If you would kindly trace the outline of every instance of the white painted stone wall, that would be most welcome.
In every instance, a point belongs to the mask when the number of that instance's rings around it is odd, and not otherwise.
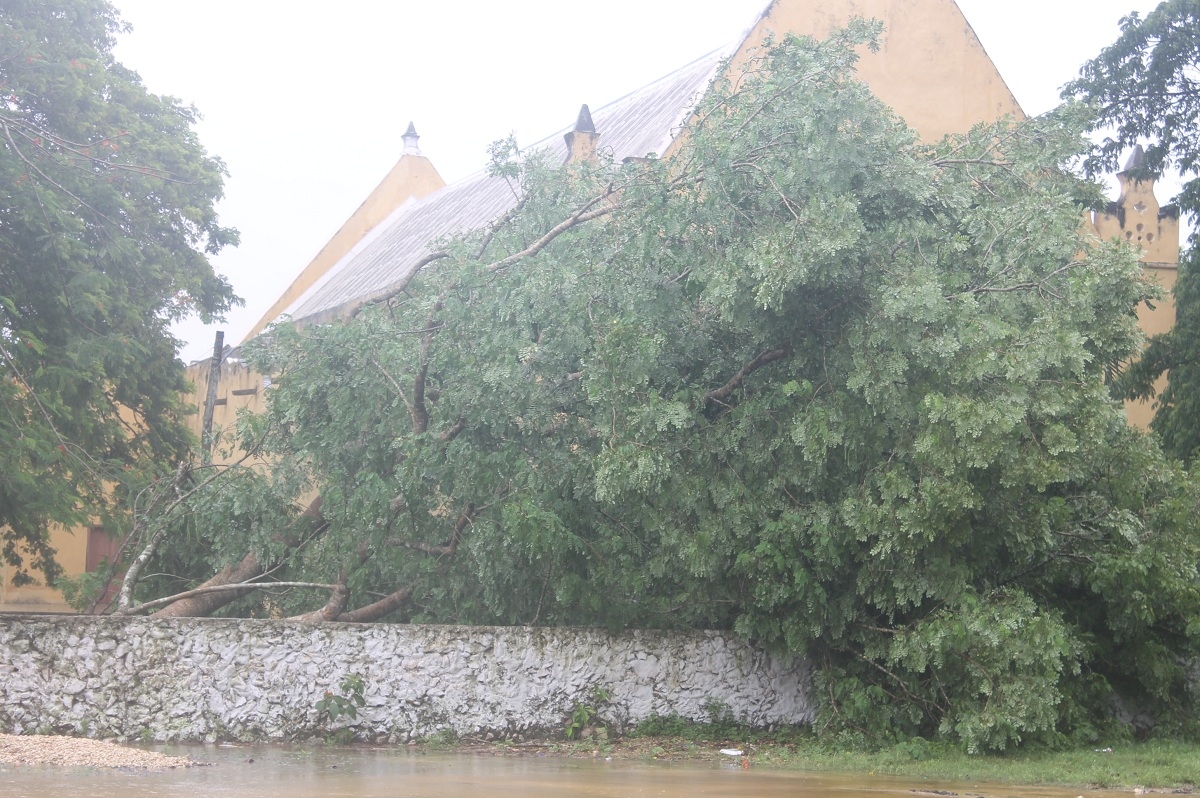
[[[814,714],[808,699],[810,672],[807,662],[767,654],[724,632],[630,632],[614,635],[592,629],[316,624],[253,620],[0,616],[0,731],[19,733],[45,732],[167,740],[226,740],[299,739],[345,727],[362,740],[401,742],[451,728],[460,735],[513,734],[537,730],[562,730],[572,708],[589,702],[597,686],[612,696],[600,713],[603,720],[623,727],[657,714],[707,721],[715,709],[752,726],[810,723]],[[332,724],[315,707],[327,691],[339,693],[342,680],[353,673],[363,677],[366,703],[355,722],[343,718]]]

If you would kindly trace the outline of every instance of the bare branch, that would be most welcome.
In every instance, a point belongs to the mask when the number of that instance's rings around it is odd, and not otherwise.
[[[142,570],[146,564],[154,555],[157,551],[158,547],[167,534],[168,527],[166,523],[162,523],[149,542],[130,564],[123,579],[118,600],[118,610],[127,609],[132,603],[132,595]],[[189,472],[187,463],[181,462],[177,468],[173,484],[177,497],[175,503],[166,510],[168,516],[182,500],[182,496],[191,494],[179,494],[179,488]]]
[[[370,361],[392,385],[401,399],[410,415],[411,416],[413,412],[413,408],[404,390],[399,383],[374,357],[370,357]]]
[[[526,194],[514,207],[490,224],[484,237],[475,255],[475,259],[478,260],[482,258],[495,235],[503,226],[511,221],[522,211],[529,201],[530,195]]]
[[[1046,288],[1046,284],[1059,275],[1082,265],[1086,265],[1086,261],[1079,260],[1070,262],[1049,273],[1040,280],[1023,282],[1006,286],[993,287],[990,283],[970,288],[961,292],[943,297],[947,300],[954,299],[973,294],[998,293],[1009,293],[1036,289],[1045,291],[1052,296],[1058,297],[1058,295]]]
[[[418,260],[406,277],[397,285],[385,293],[362,302],[349,311],[348,319],[353,319],[368,307],[388,302],[400,294],[405,292],[412,281],[423,268],[433,262],[450,257],[450,252],[440,250],[431,253]]]
[[[229,584],[204,586],[170,596],[146,602],[118,611],[118,615],[132,615],[142,611],[169,604],[185,599],[218,592],[237,591],[243,591],[247,592],[258,589],[287,587],[292,588],[308,588],[328,590],[335,590],[340,585],[332,584],[301,582],[261,582],[246,581]]]
[[[422,361],[414,378],[413,395],[413,403],[408,407],[413,426],[413,431],[415,435],[423,434],[428,429],[429,415],[425,402],[425,388],[428,369],[428,364]]]
[[[415,434],[420,435],[427,431],[430,419],[426,401],[426,385],[428,370],[428,355],[431,348],[434,335],[441,325],[437,324],[437,315],[444,307],[444,295],[434,304],[430,313],[430,317],[425,326],[428,331],[423,338],[419,354],[419,368],[414,379],[412,404],[409,408]]]
[[[611,184],[609,189],[602,195],[589,202],[573,215],[554,227],[526,249],[483,267],[489,272],[497,272],[507,268],[526,258],[537,254],[562,234],[579,225],[611,213],[617,209],[617,205],[608,205],[592,210],[588,210],[611,195],[612,189]]]
[[[262,437],[246,450],[237,461],[222,467],[209,465],[203,467],[213,469],[210,475],[186,491],[181,492],[183,479],[194,470],[188,465],[181,463],[171,486],[175,495],[174,501],[169,504],[157,520],[158,528],[147,545],[131,564],[123,578],[118,603],[118,609],[126,609],[132,604],[134,591],[142,569],[154,555],[165,536],[172,516],[193,496],[223,475],[245,463],[259,452],[265,438],[265,431]],[[134,526],[118,551],[118,558],[124,552],[126,545],[140,534],[135,503],[134,512]],[[144,510],[143,515],[149,513],[165,493],[159,493]],[[319,511],[319,496],[316,505]]]
[[[190,617],[205,616],[254,589],[256,585],[245,586],[254,580],[263,578],[275,570],[264,572],[264,565],[259,562],[256,552],[251,551],[236,565],[228,565],[196,589],[241,584],[240,591],[231,591],[233,595],[206,596],[201,594],[192,594],[188,597],[171,596],[157,602],[169,605],[155,613],[155,617]],[[328,527],[322,513],[323,497],[317,496],[296,520],[301,521],[307,520],[313,522],[319,531]],[[288,545],[303,545],[289,540],[281,540]]]
[[[1012,162],[994,160],[986,158],[945,158],[933,160],[929,163],[936,167],[940,167],[956,165],[981,165],[997,167],[1008,170],[1013,166]]]

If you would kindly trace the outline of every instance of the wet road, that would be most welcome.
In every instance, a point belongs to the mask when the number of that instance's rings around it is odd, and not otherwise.
[[[40,798],[78,796],[82,798],[380,798],[446,798],[464,796],[498,798],[562,798],[567,795],[600,798],[704,796],[714,798],[781,798],[788,795],[809,798],[849,798],[859,795],[893,798],[936,798],[950,792],[962,798],[1114,798],[1123,793],[1057,788],[1015,788],[991,785],[943,784],[899,779],[740,768],[737,764],[612,762],[532,757],[506,758],[416,753],[405,749],[296,749],[270,746],[198,747],[155,747],[167,753],[184,754],[212,766],[157,772],[32,767],[0,769],[0,795],[4,798]]]

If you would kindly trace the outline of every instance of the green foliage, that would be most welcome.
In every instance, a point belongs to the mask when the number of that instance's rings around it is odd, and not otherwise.
[[[728,741],[756,745],[779,745],[808,744],[813,743],[813,736],[809,727],[781,725],[769,729],[755,728],[739,723],[725,711],[710,712],[710,721],[698,722],[676,715],[663,716],[659,715],[652,716],[638,723],[628,734],[632,737],[671,737],[696,742],[706,743]]]
[[[114,577],[112,563],[104,562],[93,571],[73,576],[61,576],[56,579],[55,585],[62,593],[68,604],[77,612],[83,613],[88,611],[94,600],[103,593]]]
[[[315,707],[319,713],[325,714],[331,724],[335,722],[340,718],[344,716],[353,720],[357,718],[358,709],[366,705],[364,696],[365,684],[363,677],[357,674],[348,674],[339,684],[340,693],[326,691],[323,697],[317,701]]]
[[[754,751],[754,765],[800,770],[905,777],[935,783],[980,783],[1023,785],[1060,785],[1064,787],[1134,791],[1140,789],[1185,794],[1195,791],[1195,774],[1200,771],[1200,750],[1197,746],[1161,741],[1077,746],[1059,752],[1040,749],[969,755],[960,748],[940,742],[931,742],[918,738],[873,750],[858,750],[832,746],[821,740],[797,736],[787,745],[773,746],[759,742]]]
[[[1081,77],[1064,87],[1064,97],[1085,99],[1095,107],[1094,129],[1107,130],[1107,135],[1087,163],[1091,172],[1114,171],[1124,150],[1134,145],[1145,142],[1144,176],[1157,176],[1174,166],[1188,179],[1178,200],[1182,209],[1195,213],[1200,205],[1200,144],[1200,90],[1194,78],[1200,63],[1200,3],[1195,0],[1165,0],[1143,19],[1135,11],[1121,21],[1121,36],[1081,69]]]
[[[1146,142],[1144,165],[1136,178],[1155,178],[1171,167],[1178,170],[1185,183],[1175,201],[1180,211],[1195,220],[1200,212],[1200,87],[1195,78],[1200,65],[1200,3],[1195,0],[1166,0],[1143,19],[1135,12],[1122,21],[1120,38],[1083,67],[1080,78],[1065,87],[1064,96],[1085,99],[1097,109],[1092,128],[1107,131],[1106,136],[1087,161],[1090,172],[1115,171],[1123,149]],[[1167,372],[1169,384],[1157,398],[1156,416],[1151,427],[1161,435],[1166,452],[1189,462],[1200,453],[1200,268],[1200,234],[1194,229],[1181,259],[1175,294],[1177,320],[1173,331],[1155,337],[1144,354],[1121,379],[1118,386],[1132,398],[1147,398],[1155,396],[1155,381]]]
[[[879,650],[867,649],[870,666],[912,675],[928,674],[935,678],[903,678],[892,674],[890,688],[906,700],[894,701],[888,685],[870,679],[870,674],[861,666],[850,665],[837,675],[822,674],[821,680],[846,699],[825,707],[825,723],[875,726],[884,712],[890,727],[905,736],[919,734],[926,717],[939,717],[937,737],[961,740],[970,753],[988,749],[1002,750],[1021,741],[1026,735],[1054,728],[1061,699],[1058,683],[1064,667],[1078,672],[1079,650],[1061,619],[1047,615],[1029,596],[1004,590],[984,597],[965,596],[952,610],[944,607],[898,631]],[[862,695],[872,696],[874,701],[863,704]]]
[[[1157,714],[1164,724],[1196,715],[1186,669],[1200,631],[1194,480],[1165,461],[1153,441],[1127,427],[1102,378],[1141,343],[1132,309],[1147,296],[1134,250],[1115,243],[1092,249],[1079,224],[1083,200],[1097,191],[1060,168],[1084,152],[1087,111],[1076,106],[1018,125],[1005,122],[927,146],[853,77],[854,53],[877,29],[857,22],[824,43],[789,38],[713,86],[668,160],[550,166],[534,152],[514,161],[507,145],[495,150],[523,203],[492,228],[440,243],[444,256],[392,296],[344,322],[304,328],[280,324],[249,354],[257,368],[274,376],[266,447],[278,460],[272,486],[319,484],[325,525],[294,547],[274,551],[292,579],[345,580],[356,604],[407,586],[414,594],[401,619],[435,622],[731,628],[765,645],[807,655],[817,664],[822,739],[887,744],[917,736],[982,751],[1108,730],[1114,693]],[[232,535],[221,544],[227,561],[245,550]],[[282,596],[298,612],[310,598]]]
[[[51,579],[59,572],[48,539],[48,524],[71,525],[95,518],[113,524],[112,486],[140,482],[182,456],[188,445],[179,396],[186,386],[169,324],[194,312],[207,320],[225,311],[234,299],[229,285],[214,273],[206,255],[236,241],[236,232],[219,226],[214,206],[221,195],[224,165],[204,152],[194,134],[195,112],[172,99],[148,94],[137,75],[112,59],[113,42],[123,25],[106,0],[13,0],[0,9],[0,163],[0,453],[0,533],[5,561],[17,568],[16,582],[29,581],[35,569]]]
[[[572,710],[564,728],[566,739],[572,739],[579,735],[583,729],[590,725],[597,716],[600,707],[610,700],[609,691],[599,686],[594,686],[589,701],[575,706]]]
[[[426,747],[436,750],[450,748],[458,744],[459,738],[458,732],[451,728],[445,728],[439,730],[432,735],[422,741]]]

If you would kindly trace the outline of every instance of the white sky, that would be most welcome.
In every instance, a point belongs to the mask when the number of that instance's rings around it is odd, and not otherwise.
[[[196,322],[179,327],[184,362],[208,356],[216,329],[226,330],[226,342],[235,345],[385,175],[401,154],[401,135],[411,119],[422,137],[419,146],[449,183],[483,167],[487,144],[512,132],[526,145],[574,122],[580,103],[601,106],[738,37],[766,5],[766,0],[607,0],[601,4],[555,0],[460,0],[440,3],[409,0],[112,0],[134,29],[118,43],[117,59],[140,73],[151,92],[171,95],[196,106],[204,117],[197,130],[206,149],[224,159],[230,172],[220,210],[222,223],[241,230],[242,244],[219,255],[214,263],[246,301],[225,323],[207,328]],[[1026,113],[1037,114],[1056,106],[1059,87],[1077,74],[1079,66],[1118,36],[1117,20],[1131,11],[1149,12],[1159,0],[957,0],[960,7]]]

